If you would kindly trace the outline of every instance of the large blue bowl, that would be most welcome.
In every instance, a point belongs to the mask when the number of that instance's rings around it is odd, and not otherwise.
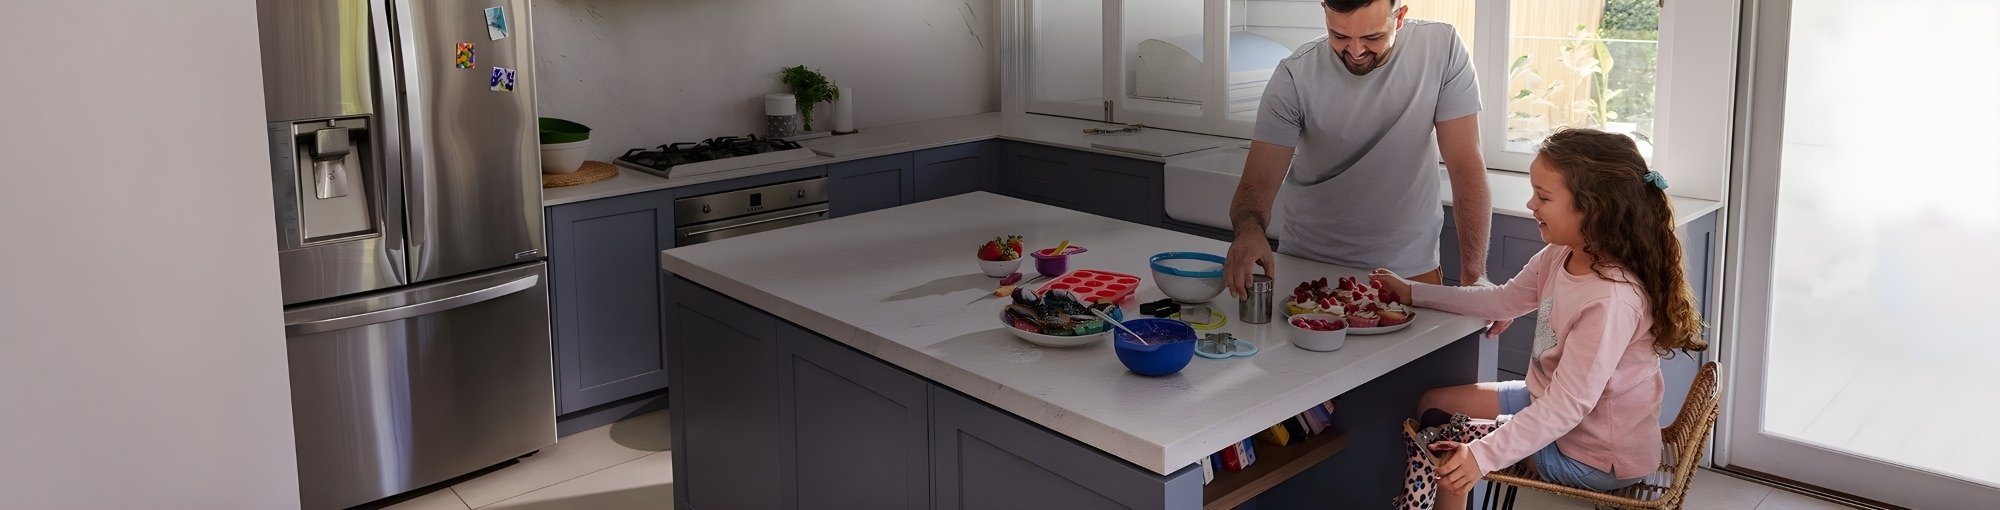
[[[1173,374],[1183,369],[1193,357],[1196,344],[1196,335],[1194,329],[1184,322],[1170,319],[1142,318],[1123,322],[1126,327],[1157,342],[1152,345],[1142,344],[1125,331],[1116,328],[1112,330],[1114,347],[1118,358],[1127,368],[1138,375],[1155,377]]]

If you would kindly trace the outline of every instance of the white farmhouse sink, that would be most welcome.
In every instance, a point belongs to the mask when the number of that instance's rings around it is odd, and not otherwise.
[[[1180,222],[1233,231],[1228,212],[1229,205],[1239,182],[1248,151],[1237,146],[1209,151],[1200,155],[1174,160],[1164,166],[1165,212],[1168,217]],[[1274,203],[1272,219],[1266,233],[1268,238],[1277,239],[1284,219],[1276,212],[1282,210]]]

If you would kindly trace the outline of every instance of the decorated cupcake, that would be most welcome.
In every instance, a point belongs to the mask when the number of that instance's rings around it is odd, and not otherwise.
[[[1361,310],[1348,314],[1347,319],[1350,326],[1357,328],[1372,328],[1380,326],[1381,317],[1377,312],[1368,310]]]
[[[1379,326],[1385,327],[1398,325],[1407,322],[1411,319],[1410,311],[1402,304],[1391,301],[1383,305],[1376,313],[1380,317]]]

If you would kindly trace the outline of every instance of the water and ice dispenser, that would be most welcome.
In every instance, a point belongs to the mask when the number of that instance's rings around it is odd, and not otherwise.
[[[372,153],[368,116],[272,124],[270,128],[273,159],[273,180],[279,217],[280,242],[282,247],[289,248],[336,242],[377,235],[376,203],[384,199],[373,192],[382,188],[374,184],[382,177]]]

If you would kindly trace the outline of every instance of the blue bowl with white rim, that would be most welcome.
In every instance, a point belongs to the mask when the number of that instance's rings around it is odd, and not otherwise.
[[[1154,255],[1149,260],[1154,282],[1166,296],[1178,302],[1191,304],[1208,302],[1218,296],[1224,288],[1223,272],[1225,256],[1195,252],[1166,252]]]

